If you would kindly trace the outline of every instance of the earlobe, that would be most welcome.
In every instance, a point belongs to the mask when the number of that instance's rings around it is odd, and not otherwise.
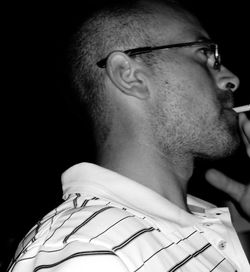
[[[146,74],[146,68],[136,62],[129,57],[125,54],[121,52],[113,52],[108,59],[106,68],[109,78],[116,87],[125,94],[128,95],[133,96],[139,99],[146,99],[149,97],[148,80]]]

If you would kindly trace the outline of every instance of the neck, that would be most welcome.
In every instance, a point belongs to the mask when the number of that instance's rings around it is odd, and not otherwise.
[[[183,155],[174,156],[170,154],[166,155],[160,152],[157,148],[150,144],[143,143],[143,141],[128,141],[119,137],[115,137],[116,141],[107,141],[106,145],[99,153],[98,160],[98,164],[109,169],[117,172],[146,186],[155,191],[175,204],[183,209],[188,211],[186,200],[187,190],[187,185],[193,171],[193,159]]]

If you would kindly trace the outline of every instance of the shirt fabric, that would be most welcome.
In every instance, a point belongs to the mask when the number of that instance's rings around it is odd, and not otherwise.
[[[63,193],[64,202],[46,216],[33,227],[20,244],[15,257],[9,270],[11,272],[77,272],[88,271],[95,272],[99,271],[120,272],[137,271],[142,272],[181,271],[185,272],[230,271],[246,272],[250,271],[250,267],[239,240],[231,222],[228,208],[218,208],[207,202],[192,196],[188,195],[188,204],[192,214],[185,211],[150,189],[130,179],[112,171],[90,163],[80,163],[70,168],[62,175]]]

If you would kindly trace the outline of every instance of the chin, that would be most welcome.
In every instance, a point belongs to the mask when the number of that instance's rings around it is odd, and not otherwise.
[[[214,124],[208,128],[204,130],[205,134],[203,133],[202,141],[204,140],[200,146],[199,144],[195,147],[199,147],[198,157],[211,160],[222,159],[228,157],[232,155],[236,152],[240,145],[240,134],[238,126],[238,123],[236,119],[228,121],[223,118],[218,122],[214,122]]]
[[[214,145],[214,155],[219,158],[224,158],[234,154],[239,147],[240,145],[240,133],[238,125],[238,116],[230,111],[224,113],[221,117],[219,124],[214,130],[215,134]]]
[[[235,131],[230,131],[230,133],[224,131],[224,134],[221,130],[221,132],[217,134],[217,136],[212,138],[206,142],[206,146],[204,146],[203,152],[201,152],[199,157],[200,157],[212,160],[222,159],[228,157],[232,155],[236,152],[240,145],[240,138],[239,134],[237,130],[233,130]]]
[[[217,152],[218,154],[218,158],[223,158],[228,157],[234,154],[238,149],[240,145],[240,138],[236,136],[237,137],[235,137],[230,141],[228,141],[225,145],[221,146],[220,150],[218,147],[218,151],[221,151],[219,152],[221,153]]]
[[[220,140],[222,147],[222,151],[224,147],[224,150],[225,156],[227,156],[231,155],[237,150],[240,145],[240,132],[239,130],[237,118],[234,118],[230,120],[232,122],[225,122],[224,130],[223,128],[222,130]],[[222,126],[221,126],[222,128],[224,127]]]

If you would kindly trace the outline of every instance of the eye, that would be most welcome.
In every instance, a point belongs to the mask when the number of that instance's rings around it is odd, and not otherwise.
[[[199,47],[199,52],[205,56],[207,57],[205,58],[209,58],[212,54],[213,56],[213,50],[211,46],[207,45],[205,46],[204,46],[200,48]]]

